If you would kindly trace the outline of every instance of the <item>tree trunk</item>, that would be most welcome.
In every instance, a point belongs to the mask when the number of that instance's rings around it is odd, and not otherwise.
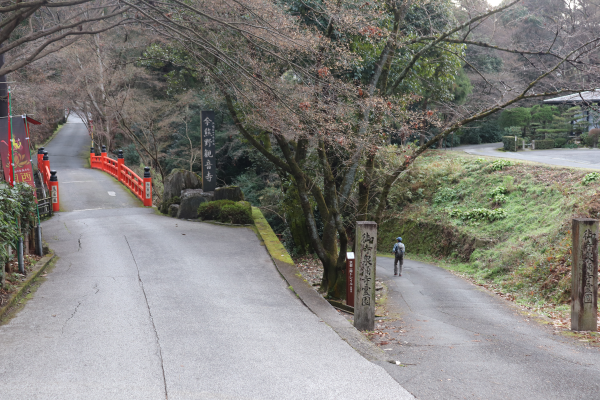
[[[339,285],[340,280],[343,279],[343,275],[339,269],[337,264],[338,250],[337,243],[335,222],[331,218],[325,225],[323,236],[323,246],[325,250],[325,257],[321,260],[323,265],[324,271],[322,282],[322,287],[327,289],[327,296],[340,299],[344,291],[340,286],[344,286],[344,290],[346,285]]]
[[[8,117],[8,103],[7,98],[8,90],[7,75],[1,75],[0,78],[0,118]],[[4,52],[0,56],[0,70],[4,64]],[[0,48],[4,45],[0,44]]]
[[[300,138],[296,144],[274,131],[273,135],[283,155],[283,159],[265,148],[256,138],[245,129],[237,114],[230,96],[223,90],[229,111],[240,133],[262,154],[284,172],[290,175],[294,182],[298,192],[298,197],[302,212],[306,219],[306,224],[311,246],[323,264],[324,270],[322,282],[322,287],[326,289],[329,296],[341,299],[345,294],[345,275],[343,274],[345,255],[347,248],[347,236],[338,209],[338,190],[328,161],[326,156],[323,142],[319,140],[318,152],[324,180],[323,191],[304,171],[304,160],[307,154],[308,140]],[[319,235],[313,210],[314,204],[310,200],[310,194],[316,203],[324,224],[323,236]],[[295,154],[292,149],[291,144],[295,144]],[[338,249],[338,235],[340,245]]]
[[[285,195],[283,203],[285,208],[285,217],[295,245],[295,248],[299,255],[304,255],[310,253],[312,250],[307,226],[307,222],[301,207],[297,189],[293,183],[285,192]]]
[[[363,179],[359,183],[359,199],[357,216],[356,221],[367,221],[369,217],[368,211],[370,190],[372,183],[374,162],[375,160],[375,151],[369,151],[365,163],[365,170]]]

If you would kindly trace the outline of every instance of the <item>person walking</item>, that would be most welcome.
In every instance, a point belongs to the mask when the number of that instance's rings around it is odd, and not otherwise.
[[[402,237],[397,237],[397,243],[394,244],[393,251],[394,256],[395,254],[394,269],[394,275],[402,276],[403,261],[403,257],[405,252],[405,246],[402,242]],[[397,268],[399,264],[399,269]]]

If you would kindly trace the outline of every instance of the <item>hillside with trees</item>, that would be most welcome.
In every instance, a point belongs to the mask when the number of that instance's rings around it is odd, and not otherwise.
[[[181,2],[83,0],[70,3],[3,3],[1,53],[5,58],[0,74],[9,73],[14,113],[33,113],[48,126],[60,118],[65,108],[83,117],[96,148],[105,145],[112,154],[123,148],[128,165],[152,166],[157,204],[172,200],[161,197],[163,180],[176,168],[200,173],[200,110],[215,110],[217,122],[217,174],[219,185],[239,185],[253,205],[260,207],[293,254],[315,253],[325,268],[321,286],[331,297],[343,297],[345,253],[352,248],[355,221],[370,220],[384,223],[395,210],[398,182],[428,150],[452,144],[497,141],[509,129],[559,139],[570,110],[537,106],[544,98],[598,88],[599,9],[586,2],[565,3],[553,0],[507,1],[495,8],[482,1],[451,2],[446,0],[354,2],[239,0]],[[52,130],[33,133],[33,142],[40,144]]]

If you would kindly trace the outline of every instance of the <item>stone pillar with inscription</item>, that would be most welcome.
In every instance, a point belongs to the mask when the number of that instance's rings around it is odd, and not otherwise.
[[[375,287],[376,265],[377,237],[377,223],[368,221],[360,221],[356,223],[355,272],[354,323],[355,328],[359,330],[374,330],[375,312]]]
[[[202,144],[201,152],[202,160],[202,188],[204,192],[213,192],[216,188],[216,179],[215,152],[215,118],[214,111],[201,111],[202,125],[201,134]]]
[[[572,219],[572,291],[571,329],[575,331],[597,331],[597,326],[598,263],[598,241],[599,225],[598,220],[585,218]]]

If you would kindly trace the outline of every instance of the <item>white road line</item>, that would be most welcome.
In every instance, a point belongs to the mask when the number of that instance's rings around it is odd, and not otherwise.
[[[109,191],[107,192],[109,196],[114,196],[112,197],[116,196],[116,193],[112,191]]]

